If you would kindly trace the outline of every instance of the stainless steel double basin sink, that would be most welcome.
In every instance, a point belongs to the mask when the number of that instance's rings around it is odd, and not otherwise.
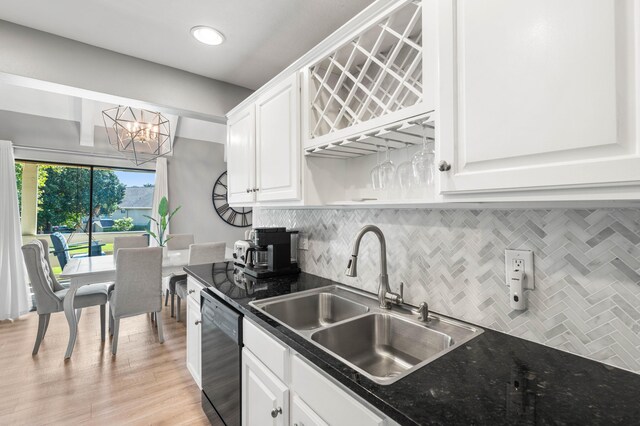
[[[427,322],[418,321],[418,315],[407,305],[394,306],[389,310],[379,308],[377,299],[371,294],[338,285],[334,285],[297,293],[251,302],[253,306],[339,359],[373,381],[385,385],[393,383],[482,333],[483,329],[431,313]]]

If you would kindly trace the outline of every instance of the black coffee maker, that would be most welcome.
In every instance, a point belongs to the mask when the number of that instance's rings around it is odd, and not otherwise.
[[[271,228],[254,228],[251,233],[251,239],[254,246],[248,250],[251,254],[250,259],[246,264],[244,268],[244,273],[257,278],[265,278],[283,275],[296,274],[300,272],[300,269],[295,261],[291,260],[291,246],[292,234],[297,234],[297,231],[288,231],[282,227],[273,227]]]

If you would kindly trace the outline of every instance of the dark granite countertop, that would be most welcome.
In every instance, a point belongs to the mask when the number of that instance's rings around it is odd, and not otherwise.
[[[184,270],[294,350],[395,421],[402,425],[440,425],[463,424],[467,425],[548,424],[591,424],[604,425],[640,423],[640,375],[632,373],[538,344],[484,328],[483,334],[394,383],[385,386],[373,382],[279,323],[249,305],[249,301],[336,284],[335,282],[306,273],[262,280],[243,287],[234,283],[233,266],[229,263],[189,266]]]

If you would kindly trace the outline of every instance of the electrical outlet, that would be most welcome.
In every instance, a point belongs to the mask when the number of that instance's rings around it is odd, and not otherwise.
[[[520,258],[516,258],[514,259],[513,260],[513,266],[512,264],[513,270],[524,270],[525,266],[525,262],[524,259]]]
[[[299,250],[308,250],[309,243],[308,236],[304,234],[301,233],[299,236],[298,247]]]
[[[505,282],[508,286],[512,270],[518,270],[523,271],[525,275],[523,282],[523,287],[526,289],[535,289],[534,262],[534,258],[532,250],[511,250],[507,249],[505,252]]]

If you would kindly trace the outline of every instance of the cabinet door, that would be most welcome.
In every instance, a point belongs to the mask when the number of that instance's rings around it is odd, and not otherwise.
[[[286,385],[282,382],[246,348],[242,352],[242,425],[247,426],[283,426],[289,424],[289,391]]]
[[[257,201],[291,200],[300,198],[300,165],[299,96],[298,74],[296,73],[284,82],[261,96],[256,103],[256,147]]]
[[[187,336],[186,353],[186,359],[187,367],[200,389],[201,387],[201,332],[200,319],[201,321],[200,305],[193,297],[187,297],[186,304],[187,304],[186,327]]]
[[[292,426],[328,426],[328,424],[321,418],[297,395],[293,393],[291,400],[292,400],[291,407],[291,422]]]
[[[249,203],[254,201],[255,175],[255,113],[254,106],[252,105],[230,117],[229,116],[227,134],[227,181],[228,185],[227,194],[229,203]]]
[[[638,99],[638,41],[634,38],[640,15],[633,0],[442,0],[440,4],[440,119],[437,131],[441,159],[451,163],[451,170],[441,173],[441,193],[469,193],[531,189],[609,187],[640,181],[640,143],[636,129],[639,119],[636,107]]]
[[[334,426],[348,426],[352,425],[367,426],[379,426],[387,424],[387,421],[369,408],[356,400],[317,370],[305,361],[298,355],[293,355],[291,365],[291,390],[302,399],[314,413],[324,421]]]

